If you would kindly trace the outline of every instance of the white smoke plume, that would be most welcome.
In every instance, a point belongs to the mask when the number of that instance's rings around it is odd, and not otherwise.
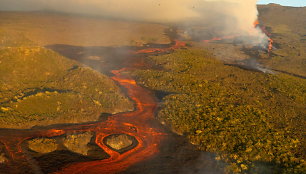
[[[155,22],[162,23],[186,23],[190,24],[192,20],[195,24],[211,25],[213,26],[225,34],[236,34],[236,33],[254,36],[252,40],[256,43],[266,42],[267,38],[260,30],[254,28],[253,24],[257,19],[258,14],[256,4],[257,0],[0,0],[0,10],[27,11],[47,10],[60,12],[93,15],[99,15],[109,17]]]

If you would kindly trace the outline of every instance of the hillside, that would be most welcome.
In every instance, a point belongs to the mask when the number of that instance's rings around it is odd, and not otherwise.
[[[32,42],[21,35],[11,35],[1,31],[0,36],[1,43],[0,48],[0,128],[30,128],[34,126],[39,126],[53,124],[76,123],[94,121],[100,119],[101,113],[115,113],[133,110],[133,105],[121,92],[114,82],[104,75],[97,72],[74,61],[69,60],[52,51],[36,45]]]
[[[1,83],[0,92],[0,128],[29,128],[35,126],[39,126],[53,124],[76,123],[93,121],[97,121],[100,117],[101,113],[115,113],[133,110],[133,105],[121,92],[119,88],[114,82],[104,75],[94,71],[78,62],[70,60],[50,50],[43,47],[47,45],[64,44],[82,46],[133,46],[145,44],[149,42],[164,43],[170,42],[164,34],[166,27],[158,24],[152,24],[118,20],[63,14],[32,12],[0,12],[0,79]]]
[[[212,154],[215,159],[225,167],[225,173],[275,173],[279,174],[306,173],[306,140],[305,136],[306,114],[306,8],[283,7],[278,5],[258,6],[260,25],[267,30],[274,42],[274,48],[270,54],[264,49],[245,45],[234,38],[203,43],[203,39],[212,39],[214,33],[209,25],[195,30],[200,30],[203,38],[184,38],[185,31],[178,26],[178,34],[167,25],[117,20],[84,16],[74,16],[50,13],[0,12],[0,128],[13,128],[20,129],[57,124],[90,122],[105,119],[104,115],[134,110],[134,105],[114,82],[103,73],[113,69],[131,66],[124,75],[130,75],[135,78],[136,82],[147,89],[154,91],[160,102],[156,117],[167,128],[182,137],[187,137],[188,141],[198,149]],[[38,153],[49,153],[57,149],[67,149],[78,154],[87,154],[93,135],[84,133],[78,135],[74,143],[74,137],[69,135],[53,138],[36,138],[28,141],[28,148]],[[188,46],[183,49],[167,49],[162,55],[157,51],[169,46],[171,34],[186,40]],[[144,49],[143,53],[136,55],[137,49]],[[126,61],[127,58],[140,61],[136,63],[132,61]],[[56,143],[66,141],[63,147]],[[144,52],[147,46],[150,57]],[[133,126],[129,130],[137,132]]]
[[[279,5],[275,5],[271,4],[266,6],[259,6],[259,19],[261,23],[267,26],[267,30],[271,33],[271,37],[275,43],[275,48],[271,57],[267,59],[261,60],[264,64],[273,69],[295,74],[300,75],[306,77],[306,27],[306,7],[301,8],[291,7],[284,7]]]
[[[160,122],[168,126],[178,134],[187,136],[190,142],[202,150],[218,154],[216,159],[227,163],[226,170],[239,173],[306,173],[306,141],[305,137],[306,111],[306,82],[305,78],[306,73],[305,36],[305,8],[295,8],[269,5],[267,6],[259,6],[261,25],[266,27],[275,43],[275,47],[271,54],[238,44],[230,44],[231,40],[219,41],[208,43],[190,42],[193,46],[184,50],[178,50],[170,54],[149,57],[147,61],[153,64],[154,69],[140,70],[131,72],[140,84],[157,92],[161,97],[161,108],[157,116]],[[261,70],[260,66],[268,68]],[[265,73],[261,71],[272,72],[273,73]],[[242,65],[236,64],[242,61]]]
[[[171,127],[173,131],[181,135],[187,135],[190,141],[204,151],[219,153],[218,159],[229,163],[228,169],[237,172],[254,172],[298,173],[306,170],[305,156],[306,152],[306,146],[304,134],[306,121],[305,117],[306,113],[306,80],[282,74],[273,75],[245,70],[235,67],[225,65],[206,52],[198,49],[190,49],[186,50],[180,50],[168,55],[149,57],[155,66],[159,66],[158,70],[139,70],[132,72],[138,81],[147,88],[167,94],[162,100],[161,109],[157,115],[160,122]]]

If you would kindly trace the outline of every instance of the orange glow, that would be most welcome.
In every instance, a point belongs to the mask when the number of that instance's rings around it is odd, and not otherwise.
[[[229,36],[215,37],[211,39],[205,40],[202,41],[205,43],[209,43],[215,41],[219,41],[228,39],[232,39],[239,36],[240,35],[231,35]],[[271,35],[266,29],[263,25],[262,27],[259,28],[263,31],[261,32],[265,33],[269,38],[268,39],[269,42],[267,47],[267,51],[270,53],[273,49],[273,41],[270,37]],[[255,21],[254,21],[253,25],[255,28],[259,26],[260,24],[258,20],[257,20]]]
[[[66,132],[64,130],[52,129],[50,131],[49,129],[46,133],[46,136],[51,137],[58,136],[63,134]]]
[[[271,52],[273,48],[273,41],[270,37],[269,39],[268,52]]]
[[[269,38],[268,39],[269,43],[267,47],[267,51],[270,53],[273,49],[273,41],[270,37],[271,35],[266,29],[264,26],[261,26],[260,28],[262,32],[266,34]],[[260,25],[259,21],[257,19],[254,23],[254,27],[256,27]]]
[[[119,82],[120,84],[127,83],[132,85],[136,85],[136,81],[131,79],[122,79],[115,77],[112,78],[112,79]]]
[[[174,49],[178,49],[184,47],[186,47],[186,43],[182,41],[176,40],[175,41],[175,45],[169,48]]]
[[[96,135],[96,144],[109,154],[110,158],[104,160],[81,163],[75,163],[56,173],[63,174],[92,173],[117,173],[123,171],[132,165],[149,158],[158,153],[159,149],[158,145],[159,145],[165,135],[167,135],[161,128],[151,128],[149,121],[154,119],[154,112],[157,106],[156,101],[149,91],[137,85],[136,81],[121,74],[123,71],[130,70],[127,68],[122,68],[122,69],[110,71],[114,74],[113,80],[118,82],[119,84],[127,89],[128,96],[135,102],[136,110],[132,112],[124,113],[115,115],[105,122],[99,123],[102,124],[95,129]],[[109,148],[103,143],[103,139],[108,136],[114,134],[120,134],[122,133],[127,134],[136,138],[138,145],[134,148],[125,153],[121,154]],[[166,48],[151,48],[139,50],[133,53],[135,54],[160,53],[169,51],[187,46],[184,42],[176,41],[172,47]],[[138,66],[141,64],[134,63],[133,66]]]
[[[256,20],[255,22],[254,20],[253,26],[256,27],[260,24],[258,20]]]
[[[269,37],[271,37],[271,33],[268,32],[266,28],[267,27],[261,26],[263,27],[260,27],[263,33],[265,33],[269,38],[268,39],[269,43],[268,44],[267,49],[269,53],[273,50],[273,40]]]
[[[4,145],[9,156],[9,159],[16,160],[22,160],[27,162],[27,158],[22,148],[22,143],[29,139],[44,137],[54,137],[69,134],[87,132],[94,132],[96,135],[95,143],[107,153],[110,157],[107,159],[87,162],[73,163],[54,173],[60,174],[105,173],[109,174],[122,172],[132,165],[156,155],[159,151],[159,145],[166,135],[162,127],[158,128],[156,126],[152,127],[150,121],[155,119],[153,114],[156,112],[157,104],[156,100],[150,91],[137,85],[136,81],[122,72],[144,65],[144,61],[139,64],[136,62],[132,62],[130,67],[110,71],[115,75],[111,78],[125,88],[130,99],[134,101],[135,105],[135,111],[116,114],[110,117],[106,121],[87,124],[60,126],[50,129],[39,129],[23,130],[17,133],[13,131],[10,136],[10,132],[4,135],[0,135],[0,140]],[[134,137],[138,142],[136,147],[122,154],[118,153],[107,146],[104,142],[104,138],[114,134],[126,134]],[[186,46],[185,42],[175,41],[171,47],[163,48],[150,48],[132,52],[132,54],[136,54],[159,53],[171,51]]]

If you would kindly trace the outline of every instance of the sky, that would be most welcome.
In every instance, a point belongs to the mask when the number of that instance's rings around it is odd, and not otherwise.
[[[287,6],[295,6],[297,7],[306,6],[306,0],[259,0],[258,3],[258,4],[262,4],[275,3]]]

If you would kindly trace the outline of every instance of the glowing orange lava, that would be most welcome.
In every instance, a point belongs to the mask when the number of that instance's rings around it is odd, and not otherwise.
[[[260,23],[257,19],[254,23],[254,27],[259,27],[260,27],[261,31],[267,35],[268,36],[268,40],[269,42],[267,48],[268,52],[270,53],[272,51],[273,47],[273,40],[269,37],[271,37],[271,33],[268,32],[265,26],[259,26],[260,24]]]
[[[135,103],[135,111],[117,114],[109,117],[106,121],[87,124],[77,125],[60,126],[50,129],[34,129],[17,131],[15,130],[3,132],[0,131],[0,142],[3,143],[9,155],[10,161],[19,161],[28,162],[24,151],[23,153],[21,144],[28,139],[43,137],[53,137],[68,134],[86,132],[94,132],[96,135],[95,143],[107,153],[110,157],[104,160],[91,161],[87,162],[73,163],[58,171],[55,173],[62,174],[80,174],[84,173],[89,174],[100,173],[105,173],[109,174],[113,173],[117,173],[125,170],[132,165],[149,158],[158,153],[159,149],[159,145],[163,138],[167,135],[162,128],[154,126],[152,128],[151,122],[154,121],[154,112],[156,111],[157,105],[156,100],[150,91],[137,85],[136,81],[130,77],[121,73],[135,67],[131,67],[110,71],[115,75],[111,78],[127,90],[127,94]],[[115,134],[127,134],[134,137],[138,142],[136,147],[122,154],[109,148],[103,141],[106,137]],[[156,53],[166,52],[186,46],[184,42],[176,41],[171,47],[165,48],[160,48],[156,49],[152,48],[145,49],[134,52],[133,54]]]
[[[255,28],[260,24],[258,20],[255,20],[253,24],[253,25]]]
[[[273,41],[270,37],[269,39],[268,52],[271,52],[273,48]]]

